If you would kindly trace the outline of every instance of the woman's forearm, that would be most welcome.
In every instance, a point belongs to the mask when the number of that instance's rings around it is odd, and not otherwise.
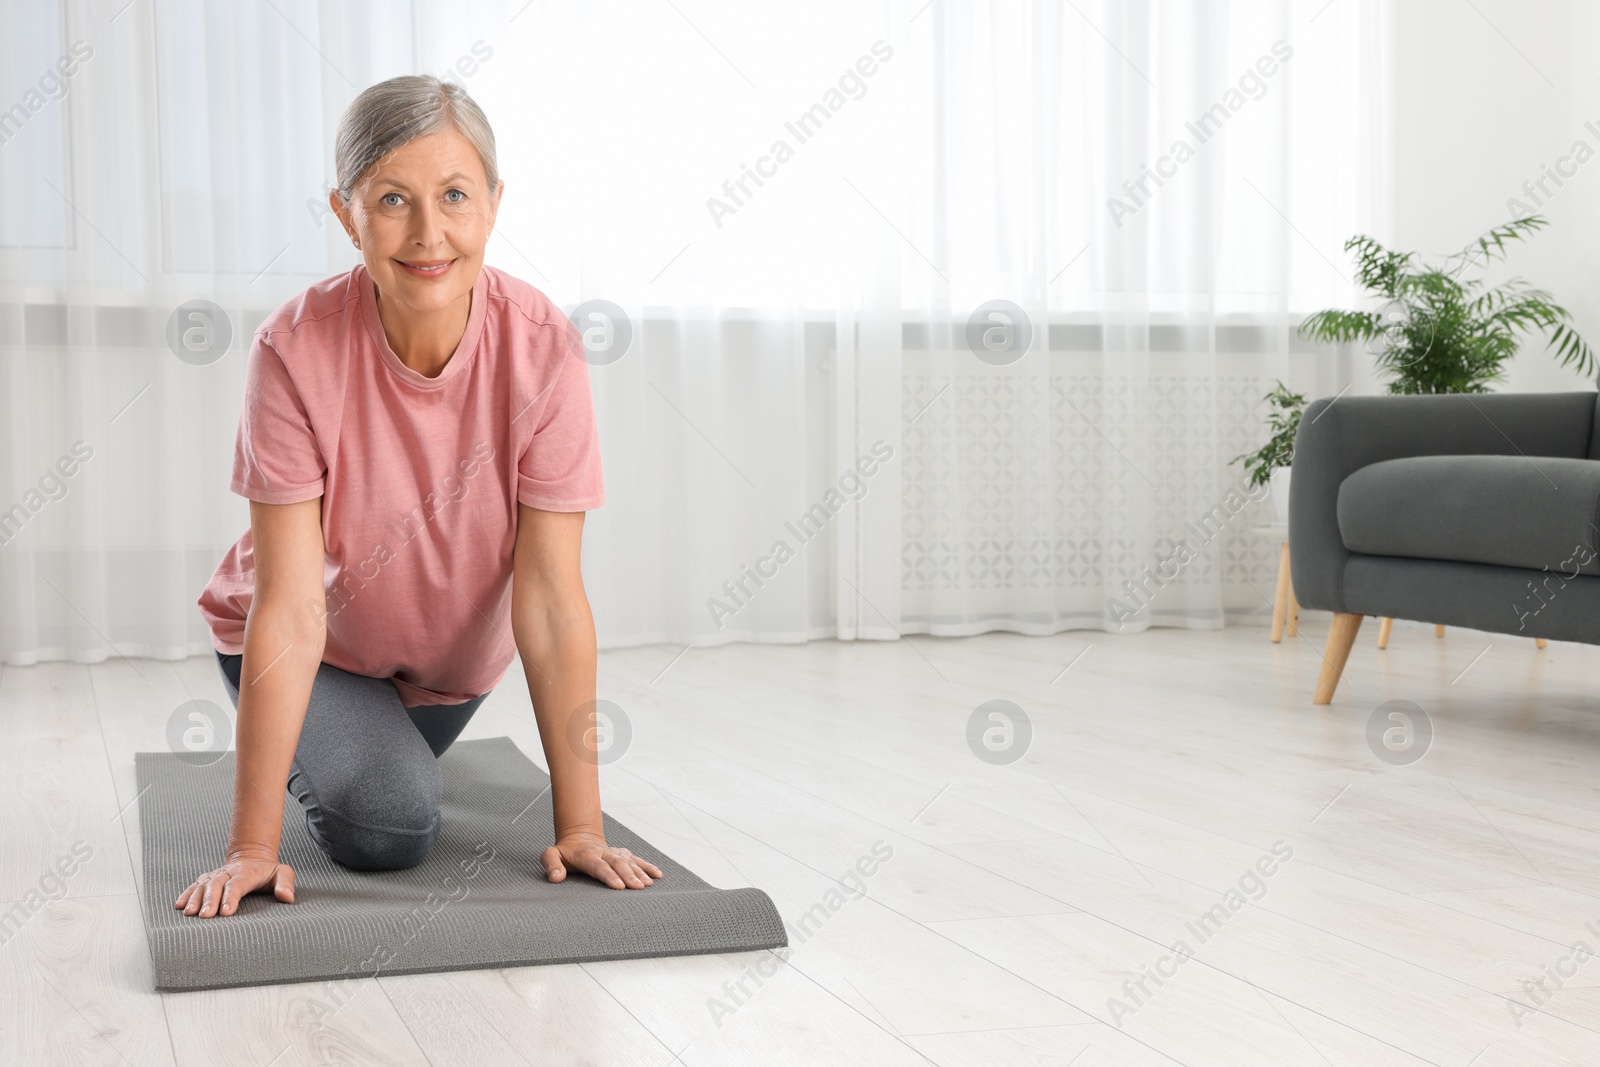
[[[570,833],[590,833],[603,836],[597,757],[595,749],[596,641],[592,618],[585,604],[582,610],[562,615],[539,610],[533,618],[514,619],[514,626],[550,775],[555,833],[558,839]]]
[[[227,855],[247,854],[277,859],[287,782],[316,673],[324,650],[326,630],[296,622],[288,612],[252,609],[246,621],[239,690],[234,793]]]

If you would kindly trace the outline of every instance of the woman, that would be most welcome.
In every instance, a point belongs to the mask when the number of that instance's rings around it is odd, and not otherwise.
[[[311,837],[333,860],[359,870],[398,869],[422,862],[438,834],[442,780],[438,761],[518,653],[525,668],[551,778],[556,843],[540,857],[548,879],[560,883],[571,866],[617,889],[649,887],[661,869],[605,842],[589,723],[595,697],[595,634],[579,568],[583,513],[604,501],[586,362],[571,324],[538,290],[482,263],[501,195],[492,132],[481,110],[460,87],[423,75],[385,81],[362,92],[342,116],[335,148],[338,184],[329,201],[364,263],[306,289],[261,324],[251,348],[230,488],[250,500],[251,525],[222,561],[199,599],[238,718],[232,821],[223,866],[198,876],[174,903],[189,916],[232,915],[244,895],[269,888],[279,902],[294,902],[294,871],[277,859],[286,787],[301,802]]]

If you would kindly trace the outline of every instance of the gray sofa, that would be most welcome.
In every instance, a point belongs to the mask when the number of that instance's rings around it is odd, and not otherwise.
[[[1600,643],[1600,424],[1597,392],[1580,392],[1323,398],[1307,406],[1295,441],[1289,531],[1293,590],[1302,607],[1334,612],[1313,702],[1329,704],[1363,616],[1395,617],[1522,636]]]

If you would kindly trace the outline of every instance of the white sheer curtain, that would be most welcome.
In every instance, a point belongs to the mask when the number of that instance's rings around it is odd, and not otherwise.
[[[1261,611],[1272,546],[1243,535],[1265,506],[1251,503],[1133,615],[1112,607],[1239,478],[1225,462],[1259,436],[1257,399],[1275,376],[1318,394],[1341,385],[1334,358],[1293,346],[1290,325],[1304,311],[1350,298],[1343,237],[1379,225],[1382,128],[1379,0],[1138,3],[826,1],[783,12],[712,0],[690,4],[573,0],[358,5],[321,0],[78,2],[6,6],[0,42],[0,109],[0,223],[0,655],[6,662],[197,654],[211,647],[193,602],[218,558],[248,523],[247,504],[226,491],[248,336],[268,311],[312,281],[350,266],[353,254],[323,210],[337,116],[359,88],[402,72],[446,73],[467,86],[495,122],[507,191],[489,260],[539,286],[590,330],[608,503],[587,520],[584,567],[602,644],[683,643],[1171,624],[1206,626]],[[1220,129],[1146,196],[1124,191],[1216,104]],[[1006,319],[968,320],[998,299],[1022,308],[1033,341],[1025,354],[983,347],[1007,336]],[[1225,94],[1281,39],[1294,50],[1233,111]],[[215,362],[167,337],[209,323],[232,338]],[[220,310],[195,320],[195,299]]]
[[[1278,542],[1248,532],[1271,519],[1271,504],[1235,496],[1243,471],[1229,460],[1262,444],[1260,398],[1279,377],[1315,397],[1343,386],[1336,354],[1299,345],[1291,328],[1306,311],[1353,299],[1343,239],[1381,224],[1384,198],[1382,12],[1376,2],[1103,2],[1006,6],[998,20],[972,6],[935,4],[918,43],[907,49],[913,80],[937,105],[912,114],[919,172],[907,236],[939,269],[911,262],[906,308],[925,317],[928,346],[906,348],[902,631],[961,635],[999,628],[1043,635],[1078,626],[1131,631],[1153,624],[1214,627],[1233,617],[1268,617]],[[997,298],[1024,309],[1037,336],[1026,357],[998,366],[975,359],[960,330],[966,312]]]

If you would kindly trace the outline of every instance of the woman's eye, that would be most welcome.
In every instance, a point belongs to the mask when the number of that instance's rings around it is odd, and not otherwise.
[[[466,198],[465,193],[460,190],[452,189],[445,194],[446,201],[450,203],[459,203]]]
[[[402,197],[396,193],[391,193],[381,197],[381,201],[385,206],[398,207],[402,202]]]

